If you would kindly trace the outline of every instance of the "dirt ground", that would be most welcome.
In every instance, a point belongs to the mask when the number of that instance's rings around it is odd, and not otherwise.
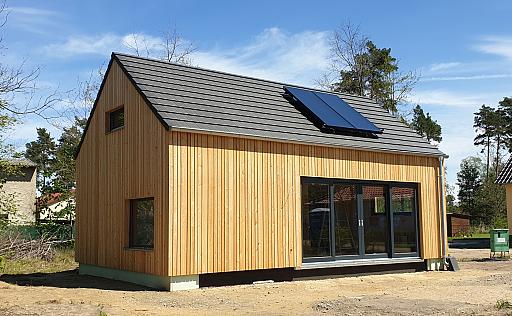
[[[512,301],[512,261],[488,260],[488,250],[468,250],[451,250],[451,253],[458,258],[461,272],[422,272],[352,277],[210,288],[170,293],[149,290],[125,283],[77,275],[75,271],[40,274],[0,276],[0,314],[15,315],[101,315],[143,315],[242,314],[273,314],[277,315],[294,314],[302,315],[319,314],[372,315],[378,314],[391,315],[445,315],[464,314],[503,315],[511,313],[512,309],[495,307],[498,300]]]

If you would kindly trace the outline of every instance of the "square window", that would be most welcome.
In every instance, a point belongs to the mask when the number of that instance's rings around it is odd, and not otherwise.
[[[107,113],[107,132],[110,132],[120,128],[124,127],[125,116],[124,115],[124,107],[123,107],[116,109]]]
[[[130,216],[129,239],[129,248],[139,248],[152,249],[154,245],[154,198],[145,198],[143,199],[138,199],[130,200]]]

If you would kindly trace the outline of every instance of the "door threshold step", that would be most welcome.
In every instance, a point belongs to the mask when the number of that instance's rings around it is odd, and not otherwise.
[[[317,262],[313,262],[303,263],[301,267],[297,267],[294,269],[299,270],[325,268],[351,267],[355,266],[370,265],[396,264],[405,263],[415,263],[424,262],[424,260],[418,257],[407,257],[403,258],[387,258],[365,259],[341,260],[331,261]]]

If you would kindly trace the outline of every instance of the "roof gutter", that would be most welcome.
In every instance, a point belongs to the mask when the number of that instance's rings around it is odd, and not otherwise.
[[[446,229],[445,230],[446,224],[446,218],[444,210],[445,206],[445,200],[444,177],[444,157],[439,157],[439,205],[440,227],[441,252],[442,260],[441,267],[440,267],[443,271],[447,265],[447,251],[446,247],[447,237],[445,233]]]

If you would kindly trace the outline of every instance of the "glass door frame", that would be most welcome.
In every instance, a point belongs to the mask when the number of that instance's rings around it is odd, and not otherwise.
[[[303,176],[301,179],[301,192],[304,184],[324,184],[329,185],[330,226],[329,235],[331,255],[323,257],[310,257],[304,258],[302,253],[302,262],[306,263],[313,262],[327,262],[341,260],[357,260],[366,259],[389,258],[420,257],[420,238],[419,215],[419,194],[418,190],[419,186],[417,183],[409,182],[380,181],[364,180],[359,180],[312,177]],[[336,223],[335,218],[334,185],[344,185],[348,186],[352,185],[356,187],[356,199],[358,223],[358,231],[359,255],[336,255],[335,250],[336,246],[335,242],[336,236],[334,235]],[[363,212],[363,186],[381,186],[384,188],[385,198],[386,219],[388,227],[387,233],[389,242],[389,248],[386,253],[370,254],[365,254],[364,231],[364,222],[362,226],[360,223],[364,219]],[[409,188],[413,188],[415,193],[414,202],[414,219],[416,243],[416,252],[398,253],[394,253],[394,222],[393,218],[391,189],[392,187]],[[302,226],[302,209],[301,211],[301,228]]]

